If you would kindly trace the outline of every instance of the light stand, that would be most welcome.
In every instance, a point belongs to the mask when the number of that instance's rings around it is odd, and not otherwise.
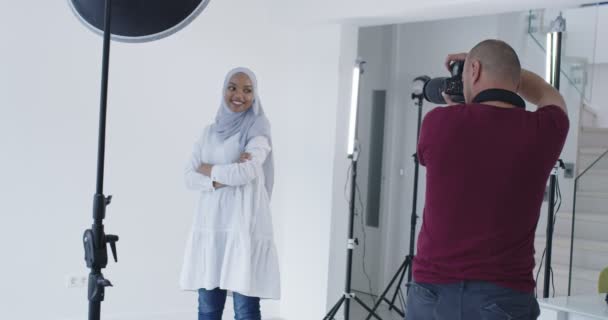
[[[111,203],[111,196],[107,197],[103,195],[103,189],[106,125],[107,103],[110,44],[110,35],[112,0],[105,0],[105,16],[103,50],[100,113],[98,148],[97,177],[96,192],[94,196],[93,214],[94,222],[91,228],[85,231],[83,237],[86,264],[90,271],[88,283],[89,320],[100,320],[101,303],[104,299],[105,293],[105,287],[113,285],[103,275],[100,271],[107,266],[108,259],[107,248],[107,244],[110,244],[115,261],[117,262],[116,247],[116,243],[120,237],[113,235],[105,235],[103,222],[107,205]]]
[[[562,34],[565,30],[566,26],[566,22],[561,14],[556,20],[552,22],[550,31],[547,35],[546,80],[558,90],[560,86],[561,60]],[[543,298],[548,298],[549,296],[552,269],[551,265],[552,251],[552,245],[554,226],[555,200],[557,172],[559,167],[564,165],[559,159],[559,163],[554,168],[550,176],[549,187],[549,197],[547,223],[546,240],[546,250],[544,275]]]
[[[364,71],[362,66],[366,63],[358,58],[354,65],[353,76],[351,106],[349,122],[348,144],[347,149],[348,159],[351,159],[351,177],[349,211],[349,223],[347,249],[346,273],[345,290],[344,294],[330,310],[323,320],[332,320],[340,309],[344,304],[344,320],[350,320],[350,303],[352,299],[373,315],[376,319],[381,320],[361,299],[359,299],[351,289],[353,251],[356,245],[358,245],[358,240],[354,238],[354,221],[355,211],[356,189],[357,165],[359,153],[356,136],[360,87],[360,78]]]
[[[543,292],[543,298],[548,298],[550,289],[552,268],[551,270],[552,242],[555,222],[554,218],[555,216],[555,203],[558,168],[566,168],[561,158],[551,171],[551,174],[549,180],[549,186],[548,211],[546,235],[546,249],[544,277]]]
[[[107,266],[108,260],[107,246],[109,243],[115,261],[117,261],[116,246],[119,236],[105,234],[103,222],[105,218],[106,208],[111,203],[111,196],[106,197],[103,193],[106,125],[110,47],[111,39],[127,42],[144,42],[156,40],[169,36],[188,25],[207,6],[208,0],[67,0],[70,6],[75,14],[85,26],[97,33],[103,34],[103,53],[98,148],[96,191],[94,196],[93,211],[94,223],[90,229],[85,230],[83,237],[86,264],[90,271],[88,282],[89,320],[100,320],[101,304],[105,296],[105,287],[113,285],[103,275],[101,271]],[[113,3],[116,12],[112,15]]]
[[[409,253],[385,289],[372,309],[374,313],[382,302],[386,302],[389,307],[389,311],[394,310],[403,318],[405,315],[405,311],[400,309],[394,304],[401,290],[403,281],[407,270],[407,277],[408,283],[411,282],[413,262],[415,253],[416,227],[418,217],[417,212],[418,185],[419,175],[419,162],[417,154],[413,154],[414,168],[415,166],[414,177],[412,207],[410,223],[410,240]],[[421,76],[414,79],[412,97],[418,110],[417,125],[417,133],[416,146],[418,143],[422,118],[422,112],[424,96],[423,90],[424,86],[431,78],[427,76]],[[386,296],[397,279],[399,279],[397,283],[391,300],[387,300]],[[371,317],[371,313],[366,319],[369,320]]]

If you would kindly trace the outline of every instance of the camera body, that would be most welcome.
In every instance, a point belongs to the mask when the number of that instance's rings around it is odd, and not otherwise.
[[[466,100],[464,98],[462,77],[464,66],[464,61],[456,61],[451,64],[450,69],[451,77],[440,77],[429,80],[424,86],[424,97],[427,101],[438,104],[445,104],[446,102],[441,93],[444,92],[451,97],[454,102],[462,103]]]
[[[461,96],[464,102],[463,86],[463,82],[462,77],[464,66],[464,61],[458,61],[453,63],[450,67],[452,77],[446,79],[445,82],[446,84],[444,92],[448,95],[453,96]]]

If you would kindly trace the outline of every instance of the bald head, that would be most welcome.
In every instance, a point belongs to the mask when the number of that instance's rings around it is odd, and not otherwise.
[[[474,47],[468,54],[467,59],[479,61],[483,72],[490,78],[495,81],[504,82],[509,81],[516,86],[519,84],[521,72],[521,67],[519,59],[512,47],[503,41],[490,39],[481,42]]]
[[[482,41],[478,44],[468,53],[464,69],[463,79],[465,99],[468,103],[480,92],[486,89],[497,88],[516,92],[519,85],[521,74],[521,67],[519,59],[516,53],[511,46],[504,42],[499,40],[490,39]]]

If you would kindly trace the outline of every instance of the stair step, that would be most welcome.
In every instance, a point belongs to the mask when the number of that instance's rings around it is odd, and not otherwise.
[[[593,241],[603,241],[608,243],[608,214],[583,212],[577,212],[575,218],[576,216],[574,235],[575,233],[576,238]],[[563,236],[569,238],[572,232],[572,212],[559,212],[556,216],[556,220],[554,234],[557,236]]]
[[[602,213],[608,213],[608,192],[599,192],[583,191],[579,191],[576,195],[576,208],[577,212]]]
[[[573,268],[572,273],[572,294],[578,295],[581,294],[596,294],[597,290],[599,275],[600,271],[582,268]],[[556,296],[562,296],[567,295],[568,284],[569,280],[569,266],[564,264],[554,263],[552,261],[552,267]],[[539,296],[542,295],[544,280],[544,264],[538,275],[537,284],[537,288]],[[534,276],[536,277],[538,270],[539,263],[537,261],[537,267],[534,272]],[[553,293],[553,286],[551,285],[551,293]]]
[[[580,173],[586,169],[594,162],[604,153],[608,150],[608,146],[603,148],[581,148],[579,151],[579,157],[578,172]],[[608,170],[608,156],[606,156],[594,165],[593,170],[599,169],[602,170]]]
[[[608,128],[584,127],[581,129],[580,136],[579,145],[585,147],[608,147]]]
[[[579,151],[581,154],[595,154],[599,156],[600,155],[605,152],[608,148],[608,147],[581,147],[580,146]]]
[[[574,280],[575,279],[583,281],[587,281],[594,282],[597,286],[597,282],[599,279],[600,270],[589,269],[577,267],[573,267],[572,272]],[[569,266],[565,264],[552,263],[551,265],[555,275],[563,276],[567,278],[569,274]],[[541,275],[544,270],[544,264],[543,266],[543,271],[541,271]]]
[[[594,166],[593,168],[588,171],[585,175],[581,176],[578,181],[578,190],[584,192],[588,191],[593,192],[608,192],[608,169],[599,169]],[[608,159],[605,161],[608,162]]]
[[[581,132],[586,133],[602,133],[607,135],[608,138],[608,128],[606,127],[595,127],[585,126],[581,128]]]
[[[572,274],[572,294],[592,294],[597,292],[597,284],[600,272],[605,267],[606,259],[608,256],[608,243],[604,242],[575,239],[574,254]],[[554,280],[556,291],[556,296],[566,295],[568,287],[569,267],[570,238],[555,236],[553,240],[552,261],[552,267],[554,274]],[[535,244],[537,249],[536,258],[536,267],[533,275],[536,276],[540,265],[540,259],[545,246],[545,239],[542,237],[538,237]],[[544,282],[544,264],[538,278],[538,282],[539,294],[541,294]],[[587,251],[590,248],[591,252]]]
[[[608,242],[604,241],[599,241],[576,238],[574,240],[574,247],[573,266],[577,268],[582,268],[588,270],[594,270],[598,272],[608,267]],[[570,238],[558,235],[554,235],[552,246],[552,261],[558,264],[569,265],[570,261]],[[542,255],[546,245],[546,241],[544,237],[536,237],[535,242],[536,253],[535,256],[538,262]]]

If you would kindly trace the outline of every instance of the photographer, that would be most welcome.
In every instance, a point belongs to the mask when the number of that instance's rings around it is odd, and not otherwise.
[[[418,149],[419,162],[427,169],[426,202],[414,266],[414,280],[409,291],[406,316],[408,320],[443,319],[536,319],[540,313],[538,304],[534,296],[534,237],[547,180],[562,150],[569,127],[566,105],[560,93],[538,76],[521,68],[517,54],[508,44],[497,40],[486,40],[476,45],[469,53],[448,55],[446,63],[448,68],[452,62],[465,61],[462,76],[465,103],[432,110],[426,116],[422,125]],[[516,93],[539,108],[534,112],[525,111],[525,102]],[[445,100],[452,104],[449,96],[444,95]]]

